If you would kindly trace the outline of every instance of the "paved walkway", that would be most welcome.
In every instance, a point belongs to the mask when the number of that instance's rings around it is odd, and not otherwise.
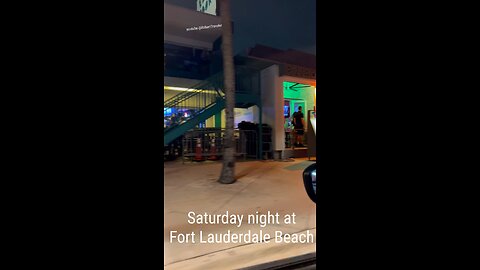
[[[164,233],[165,259],[165,269],[173,270],[182,269],[237,269],[265,262],[308,253],[315,252],[316,205],[309,199],[304,189],[302,179],[302,171],[312,162],[305,159],[297,159],[291,162],[273,161],[253,161],[236,163],[236,173],[239,177],[236,183],[229,185],[217,183],[221,168],[221,162],[184,163],[180,162],[167,162],[164,169],[165,215]],[[221,243],[215,244],[198,242],[198,235],[201,230],[205,236],[211,233],[225,233],[229,230],[233,233],[245,233],[249,230],[256,234],[260,230],[274,236],[276,231],[281,231],[286,234],[304,234],[308,231],[314,235],[314,243],[304,243],[292,244],[269,242],[271,243]],[[231,214],[245,215],[242,226],[218,224],[188,224],[188,213],[192,211],[196,214],[223,214],[227,211]],[[264,229],[257,224],[246,224],[246,217],[250,214],[256,214],[257,210],[259,214],[279,213],[281,217],[287,214],[296,213],[296,224],[282,224],[267,225]],[[170,244],[170,234],[172,230],[178,233],[189,234],[195,231],[197,243],[179,243],[175,240]]]

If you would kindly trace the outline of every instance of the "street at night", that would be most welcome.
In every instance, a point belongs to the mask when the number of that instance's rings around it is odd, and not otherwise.
[[[315,0],[286,1],[220,0],[164,0],[164,62],[163,111],[162,115],[164,155],[164,268],[169,270],[196,269],[264,269],[274,267],[288,267],[292,269],[315,266],[316,250],[316,196],[317,178],[316,167],[317,157],[316,131],[317,109]],[[291,16],[296,13],[302,16]]]
[[[5,152],[5,217],[9,265],[24,269],[61,269],[76,268],[195,270],[268,270],[428,268],[469,269],[475,249],[463,248],[468,226],[474,227],[476,196],[464,192],[478,190],[462,183],[472,178],[466,169],[473,160],[470,156],[451,153],[473,150],[468,137],[475,136],[476,106],[467,103],[477,101],[464,93],[475,92],[476,69],[473,65],[477,52],[474,8],[464,5],[400,4],[303,0],[163,0],[163,19],[157,5],[118,4],[57,6],[39,5],[6,6],[5,55],[5,106],[5,146],[13,150]]]
[[[316,236],[316,205],[306,196],[301,177],[301,171],[314,162],[303,159],[299,159],[293,162],[271,161],[251,161],[237,163],[237,170],[241,177],[234,185],[220,185],[217,180],[221,166],[221,162],[196,163],[168,162],[164,164],[165,190],[164,234],[165,260],[165,269],[235,269],[311,253],[316,251],[316,243],[277,243],[273,240],[269,243],[247,244],[224,243],[220,244],[202,243],[178,243],[175,239],[170,243],[171,230],[180,233],[203,232],[204,236],[210,233],[224,233],[229,230],[238,233],[244,233],[248,231],[257,232],[261,230],[274,236],[275,231],[297,235],[308,232]],[[232,214],[268,213],[268,211],[281,214],[296,213],[296,224],[287,225],[283,224],[270,224],[262,228],[260,224],[244,224],[240,227],[234,224],[189,224],[188,212],[216,214],[223,214],[227,211]]]

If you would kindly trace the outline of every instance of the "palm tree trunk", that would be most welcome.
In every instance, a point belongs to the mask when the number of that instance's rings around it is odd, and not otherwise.
[[[225,94],[226,102],[226,107],[225,111],[226,115],[226,128],[224,142],[223,165],[219,181],[221,183],[230,184],[235,182],[235,151],[234,128],[234,117],[235,95],[235,75],[233,59],[232,29],[230,11],[230,5],[229,0],[220,0],[220,14],[222,21],[222,46]]]

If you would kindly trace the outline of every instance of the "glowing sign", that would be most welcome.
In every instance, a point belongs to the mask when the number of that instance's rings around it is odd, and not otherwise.
[[[203,12],[206,13],[213,15],[217,15],[216,12],[216,0],[197,0],[197,11]]]

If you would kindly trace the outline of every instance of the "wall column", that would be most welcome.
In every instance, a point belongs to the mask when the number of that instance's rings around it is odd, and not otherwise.
[[[215,121],[215,128],[221,128],[221,111],[217,113],[217,115],[216,113],[214,117]]]

